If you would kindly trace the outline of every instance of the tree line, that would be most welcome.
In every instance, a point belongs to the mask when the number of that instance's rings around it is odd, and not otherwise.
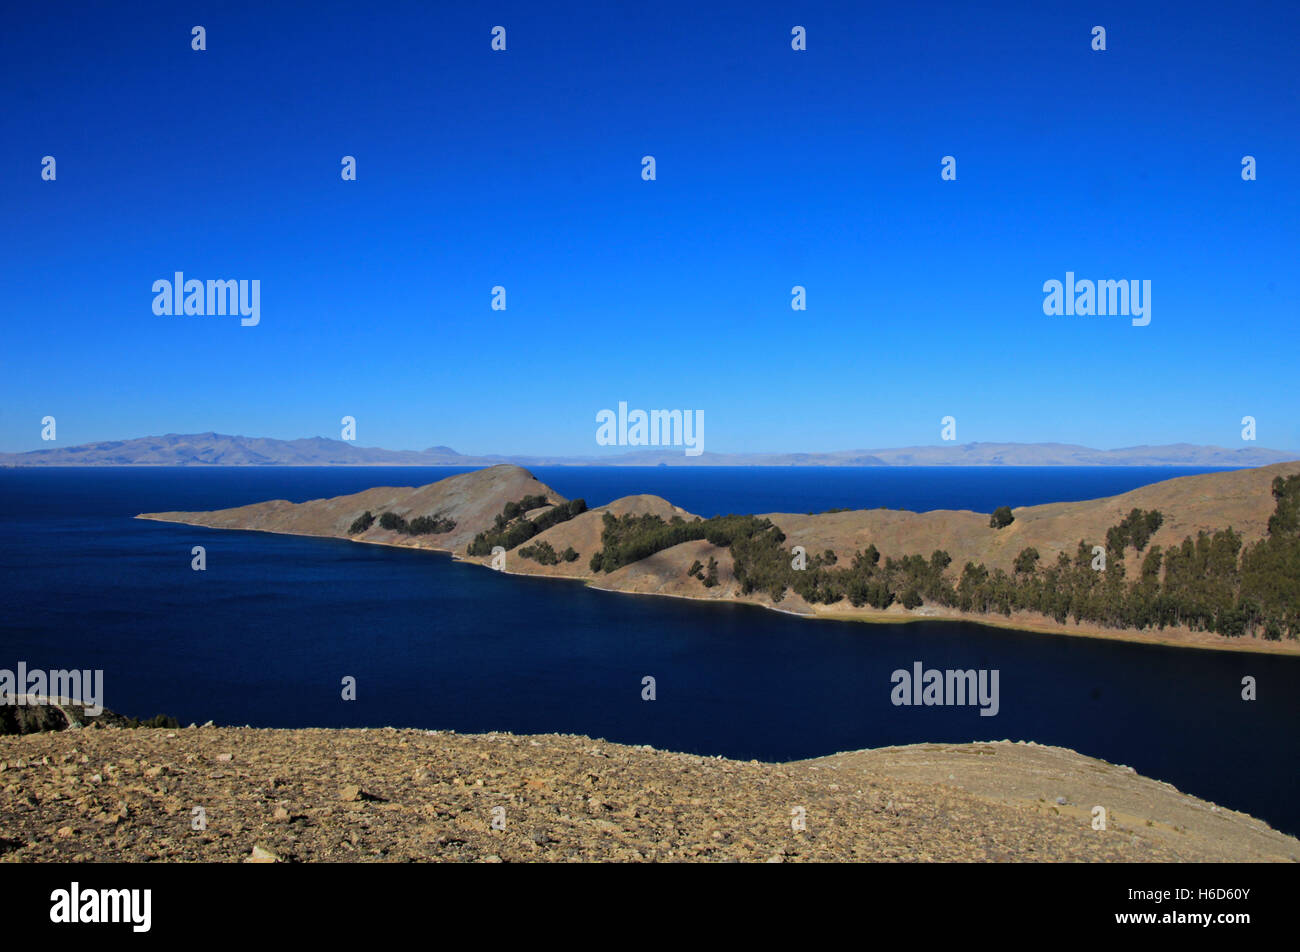
[[[404,518],[392,512],[383,512],[378,520],[382,529],[409,535],[441,534],[453,531],[457,523],[441,513],[417,517],[409,522]],[[348,531],[349,536],[367,532],[377,520],[368,509],[352,523]]]
[[[1101,554],[1081,539],[1073,555],[1063,552],[1046,565],[1034,547],[1022,549],[1009,572],[971,561],[951,572],[952,558],[946,551],[884,558],[873,543],[841,567],[832,550],[807,558],[801,570],[785,545],[785,534],[767,519],[732,515],[692,521],[648,515],[604,516],[601,550],[591,557],[591,570],[609,572],[680,543],[700,539],[730,550],[734,574],[743,594],[763,592],[779,603],[791,589],[810,603],[832,604],[847,599],[853,606],[884,609],[897,602],[910,610],[928,603],[974,613],[1037,612],[1065,624],[1069,619],[1117,628],[1185,627],[1231,636],[1258,635],[1271,640],[1300,638],[1300,477],[1277,477],[1271,486],[1276,505],[1265,537],[1244,549],[1241,537],[1232,527],[1200,533],[1166,549],[1148,544],[1164,520],[1160,511],[1135,509],[1107,532]],[[706,570],[696,559],[686,573],[709,587],[717,583],[715,565]],[[1126,557],[1130,548],[1139,557],[1135,578],[1127,578]]]
[[[472,556],[487,556],[498,545],[509,551],[555,525],[569,520],[587,510],[585,500],[577,499],[555,505],[532,520],[527,519],[526,513],[547,505],[549,500],[543,495],[525,497],[518,501],[506,502],[502,512],[495,517],[493,529],[478,533],[468,547],[468,554]]]
[[[592,571],[608,573],[683,542],[705,539],[715,546],[728,547],[735,540],[773,526],[770,521],[752,516],[731,515],[715,517],[705,520],[697,517],[689,522],[677,515],[666,521],[661,516],[650,514],[632,514],[616,517],[606,511],[603,515],[602,549],[594,554],[589,563]]]
[[[534,544],[522,547],[517,551],[521,557],[534,560],[543,565],[557,565],[560,561],[573,562],[579,558],[579,553],[570,546],[561,553],[557,553],[553,546],[544,539]]]

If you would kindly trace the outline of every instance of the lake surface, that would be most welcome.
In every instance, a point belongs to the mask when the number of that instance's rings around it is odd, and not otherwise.
[[[134,520],[139,511],[219,508],[279,497],[299,501],[384,485],[417,485],[462,469],[97,469],[0,471],[0,668],[103,668],[106,706],[139,717],[165,711],[183,721],[266,726],[412,726],[463,731],[568,732],[697,753],[778,760],[918,741],[1029,740],[1068,747],[1118,763],[1300,834],[1300,658],[1129,645],[941,622],[877,625],[803,620],[751,607],[596,592],[578,583],[500,575],[441,555],[329,540],[210,530]],[[991,508],[1107,495],[1190,471],[1165,469],[619,469],[558,467],[533,470],[557,491],[595,505],[632,492],[655,492],[696,513],[820,510],[833,507]],[[893,706],[891,673],[920,661],[928,668],[998,669],[1000,713],[983,718],[976,707]],[[191,545],[207,548],[207,572],[190,570]],[[1241,701],[1241,678],[1257,678],[1259,700]],[[357,701],[339,697],[344,676],[357,678]],[[640,700],[645,676],[656,678],[657,700]]]

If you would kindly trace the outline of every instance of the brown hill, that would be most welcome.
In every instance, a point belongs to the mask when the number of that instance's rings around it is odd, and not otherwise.
[[[1000,531],[989,527],[989,514],[946,510],[921,513],[883,509],[812,515],[773,513],[767,516],[786,532],[788,545],[803,544],[812,552],[829,547],[844,556],[874,543],[881,552],[895,557],[916,553],[928,556],[935,548],[947,550],[957,566],[969,561],[982,562],[990,568],[1011,569],[1014,558],[1024,547],[1035,546],[1046,563],[1062,552],[1073,555],[1079,541],[1104,545],[1106,532],[1134,508],[1161,510],[1165,521],[1149,542],[1167,548],[1200,531],[1234,527],[1246,545],[1264,536],[1275,503],[1269,490],[1274,477],[1300,473],[1300,463],[1283,463],[1261,468],[1174,478],[1118,495],[1079,502],[1053,503],[1014,509],[1015,522]]]
[[[449,551],[463,550],[478,532],[490,527],[507,502],[542,493],[555,503],[568,501],[519,466],[501,465],[454,476],[420,487],[377,487],[355,494],[295,504],[282,499],[211,512],[165,512],[141,514],[138,518],[205,526],[222,529],[246,529],[288,534],[351,538],[361,541]],[[381,528],[377,521],[368,531],[352,537],[347,532],[355,519],[368,510],[376,517],[387,511],[408,519],[420,516],[442,515],[456,522],[454,530],[440,535],[409,536]]]
[[[580,554],[577,561],[548,566],[511,554],[507,556],[506,571],[515,573],[560,576],[572,578],[593,579],[589,564],[590,556],[602,548],[603,515],[607,512],[615,516],[638,514],[652,514],[668,520],[676,516],[689,521],[698,517],[658,496],[643,494],[623,497],[603,506],[597,507],[539,533],[527,544],[548,543],[559,553],[570,547]],[[490,558],[479,558],[479,562],[489,562]]]

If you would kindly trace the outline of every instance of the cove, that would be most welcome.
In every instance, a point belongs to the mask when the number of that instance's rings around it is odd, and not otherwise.
[[[1134,769],[1230,808],[1244,810],[1289,833],[1300,832],[1294,777],[1300,774],[1300,658],[1120,643],[1006,630],[962,622],[916,622],[894,625],[799,619],[755,607],[601,592],[574,582],[506,575],[455,562],[445,555],[330,540],[211,530],[132,519],[133,513],[163,506],[197,508],[236,504],[242,498],[308,498],[336,493],[356,474],[312,474],[299,486],[291,473],[84,471],[0,476],[0,656],[39,669],[102,669],[104,706],[138,717],[167,712],[183,721],[273,727],[392,726],[527,733],[581,733],[614,741],[744,759],[790,760],[852,749],[912,743],[1010,739],[1065,746]],[[891,674],[919,663],[927,670],[999,670],[999,713],[981,717],[979,706],[893,705]],[[207,548],[207,572],[190,571],[190,546]],[[1258,701],[1240,699],[1244,676],[1257,678]],[[356,677],[357,700],[341,699],[342,678]],[[656,678],[656,700],[642,701],[642,678]],[[363,475],[370,485],[395,482],[391,471]]]

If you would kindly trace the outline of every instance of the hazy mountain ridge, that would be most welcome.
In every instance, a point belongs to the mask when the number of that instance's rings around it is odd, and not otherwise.
[[[23,453],[0,454],[0,466],[112,466],[135,465],[168,466],[332,466],[339,465],[484,466],[505,463],[527,466],[563,465],[644,466],[1164,466],[1255,467],[1300,459],[1300,453],[1260,448],[1231,449],[1182,443],[1159,446],[1139,446],[1105,450],[1062,443],[975,443],[819,453],[706,453],[690,458],[677,448],[636,449],[613,455],[588,456],[464,455],[444,445],[417,451],[358,446],[350,442],[321,437],[287,440],[208,433],[172,434],[36,450]]]

